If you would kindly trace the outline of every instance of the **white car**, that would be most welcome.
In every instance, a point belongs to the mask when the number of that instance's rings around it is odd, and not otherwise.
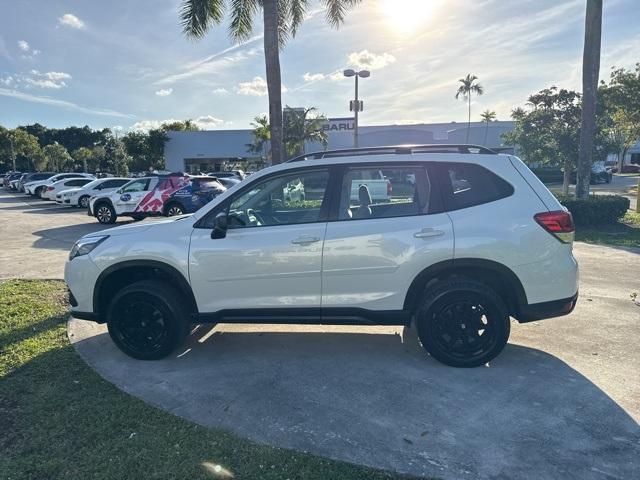
[[[94,180],[81,187],[67,190],[59,192],[56,196],[56,202],[67,205],[84,208],[88,208],[90,198],[95,196],[108,194],[113,192],[132,180],[130,178],[118,177],[109,177]]]
[[[53,182],[52,184],[46,185],[41,192],[40,197],[45,200],[55,200],[57,195],[60,191],[69,189],[70,188],[78,188],[83,186],[93,181],[93,178],[83,177],[73,177]]]
[[[43,191],[50,185],[60,180],[72,178],[96,178],[93,175],[81,173],[63,173],[59,174],[55,174],[48,178],[41,180],[29,182],[24,184],[24,190],[25,194],[31,195],[35,196],[40,197]]]
[[[503,350],[511,331],[510,317],[526,322],[569,314],[578,300],[578,265],[572,253],[574,227],[571,215],[519,158],[468,145],[448,146],[449,153],[440,145],[377,147],[311,154],[259,171],[192,214],[150,223],[123,226],[89,234],[76,241],[65,267],[73,317],[106,323],[112,340],[123,352],[138,359],[157,359],[171,354],[182,344],[194,323],[291,323],[405,326],[408,339],[414,331],[424,348],[433,358],[452,366],[475,367],[491,361]],[[392,199],[373,200],[367,185],[357,182],[380,171],[384,177],[399,179]],[[287,185],[298,182],[322,192],[319,198],[287,205],[282,199]],[[404,181],[408,175],[416,176],[413,186]],[[354,185],[358,185],[358,198],[351,198]]]

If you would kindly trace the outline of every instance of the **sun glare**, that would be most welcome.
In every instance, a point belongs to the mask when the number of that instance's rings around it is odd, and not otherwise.
[[[378,0],[379,8],[380,12],[384,18],[395,31],[402,33],[409,33],[419,28],[430,17],[434,9],[439,0]]]

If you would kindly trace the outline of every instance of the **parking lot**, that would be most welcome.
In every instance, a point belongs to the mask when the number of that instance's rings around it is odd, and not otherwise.
[[[447,478],[520,478],[532,470],[545,478],[633,478],[640,469],[640,349],[640,308],[629,296],[639,288],[640,252],[627,249],[578,244],[574,247],[581,267],[580,299],[575,312],[567,317],[513,326],[510,344],[490,367],[467,370],[448,368],[432,360],[422,350],[403,343],[397,329],[376,327],[221,326],[196,328],[183,355],[156,362],[139,362],[123,355],[110,341],[103,326],[73,320],[68,331],[78,351],[100,374],[131,394],[202,425],[222,427],[255,441],[317,453],[328,457],[403,472]],[[84,234],[105,228],[81,211],[6,192],[0,193],[0,220],[3,226],[4,247],[0,253],[0,278],[61,278],[66,257],[74,241]]]

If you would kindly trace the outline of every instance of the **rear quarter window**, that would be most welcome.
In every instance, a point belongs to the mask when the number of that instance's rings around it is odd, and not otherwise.
[[[493,202],[511,196],[514,192],[513,186],[503,179],[489,170],[479,165],[466,163],[443,163],[441,173],[444,186],[443,190],[447,210],[457,210]]]

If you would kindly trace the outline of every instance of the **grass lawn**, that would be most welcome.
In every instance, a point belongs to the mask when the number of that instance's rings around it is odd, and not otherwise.
[[[617,225],[590,227],[576,227],[576,231],[575,240],[582,241],[587,243],[604,244],[616,246],[635,247],[640,247],[640,213],[629,211]]]
[[[0,479],[126,479],[169,478],[184,479],[205,478],[268,479],[368,479],[402,478],[397,475],[324,459],[312,455],[260,445],[238,438],[226,432],[201,427],[162,411],[122,392],[98,376],[76,353],[66,337],[67,303],[64,283],[55,281],[9,281],[0,284]]]

